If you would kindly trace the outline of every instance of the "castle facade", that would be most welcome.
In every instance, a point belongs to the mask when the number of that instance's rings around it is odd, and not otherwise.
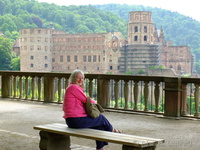
[[[173,46],[171,42],[165,42],[164,35],[163,29],[157,30],[152,20],[151,12],[141,11],[137,11],[135,12],[129,12],[130,18],[127,28],[127,39],[125,39],[121,32],[97,33],[91,33],[69,34],[65,33],[65,32],[52,29],[39,28],[29,29],[30,28],[20,30],[20,36],[19,43],[21,62],[21,71],[42,72],[42,71],[49,72],[71,72],[75,69],[80,69],[85,72],[98,73],[106,73],[123,74],[128,71],[132,71],[135,75],[140,70],[146,71],[146,69],[152,66],[157,66],[161,65],[174,70],[177,74],[186,73],[191,73],[192,69],[192,55],[188,46]]]

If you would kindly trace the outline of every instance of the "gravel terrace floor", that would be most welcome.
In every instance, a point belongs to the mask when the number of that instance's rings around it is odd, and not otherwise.
[[[50,104],[38,102],[8,99],[0,98],[0,150],[39,150],[39,131],[33,129],[33,126],[45,124],[50,123],[61,123],[66,124],[63,118],[62,105],[58,104]],[[124,133],[129,134],[140,136],[156,138],[164,139],[166,143],[157,145],[157,150],[200,150],[200,120],[196,119],[183,119],[185,118],[177,119],[171,119],[153,115],[119,113],[115,112],[107,112],[107,110],[104,114],[112,124],[115,128],[122,129]],[[95,150],[95,141],[81,138],[71,137],[72,146],[72,150]],[[122,145],[110,143],[106,148],[109,150],[122,150]]]

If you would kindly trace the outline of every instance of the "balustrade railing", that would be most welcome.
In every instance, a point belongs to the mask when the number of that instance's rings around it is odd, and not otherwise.
[[[94,99],[105,108],[110,109],[137,112],[151,113],[162,114],[166,116],[177,117],[185,116],[190,117],[194,117],[199,118],[199,92],[200,80],[197,78],[164,77],[152,76],[144,76],[122,75],[98,74],[85,74],[85,90],[86,94],[90,96]],[[66,87],[68,86],[68,79],[71,74],[65,73],[55,73],[23,72],[1,71],[0,74],[1,92],[1,97],[6,98],[29,100],[58,103],[62,103]]]

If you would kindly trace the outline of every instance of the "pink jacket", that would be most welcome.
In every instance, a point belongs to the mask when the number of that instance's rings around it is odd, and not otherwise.
[[[72,83],[67,87],[64,98],[63,107],[64,114],[63,118],[76,117],[85,117],[87,116],[84,106],[85,102],[86,104],[86,99],[87,97],[85,93],[84,93],[82,88],[75,84],[72,84]],[[92,99],[91,98],[91,103],[95,103],[97,102]]]

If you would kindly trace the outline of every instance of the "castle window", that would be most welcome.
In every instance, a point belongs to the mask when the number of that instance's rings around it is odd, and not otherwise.
[[[30,56],[30,59],[34,59],[34,56]]]
[[[38,30],[38,33],[41,33],[41,30]]]
[[[99,63],[100,61],[100,54],[99,56]]]
[[[78,62],[78,56],[76,54],[74,57],[74,62]]]
[[[171,64],[169,68],[173,68],[173,66]]]
[[[67,62],[70,62],[70,56],[68,54],[67,58]]]
[[[34,48],[34,46],[32,44],[30,47],[30,50],[33,50]]]
[[[44,67],[47,68],[48,66],[48,64],[45,64]]]
[[[86,71],[86,66],[84,66],[84,71]]]
[[[87,58],[85,54],[83,57],[83,62],[86,62],[87,60]]]
[[[112,68],[114,67],[110,66],[110,70],[114,69]]]
[[[138,32],[138,27],[136,25],[134,28],[134,32]]]
[[[38,46],[37,49],[40,50],[41,50],[41,46]]]
[[[91,56],[88,56],[88,62],[91,62]]]
[[[179,65],[178,64],[177,70],[181,70],[181,66]]]
[[[147,41],[147,36],[144,36],[144,41]]]
[[[147,33],[147,26],[144,26],[144,33]]]
[[[134,36],[134,41],[137,41],[138,40],[138,36]]]
[[[30,64],[30,67],[33,68],[34,66],[34,64]]]
[[[70,70],[70,67],[68,65],[68,70]]]
[[[60,62],[63,62],[63,56],[60,56]]]
[[[97,67],[97,70],[99,70],[99,67]]]
[[[39,37],[38,40],[38,42],[41,42],[41,37]]]
[[[94,55],[93,58],[93,62],[96,62],[96,55]]]
[[[55,62],[55,58],[52,58],[52,62]]]

